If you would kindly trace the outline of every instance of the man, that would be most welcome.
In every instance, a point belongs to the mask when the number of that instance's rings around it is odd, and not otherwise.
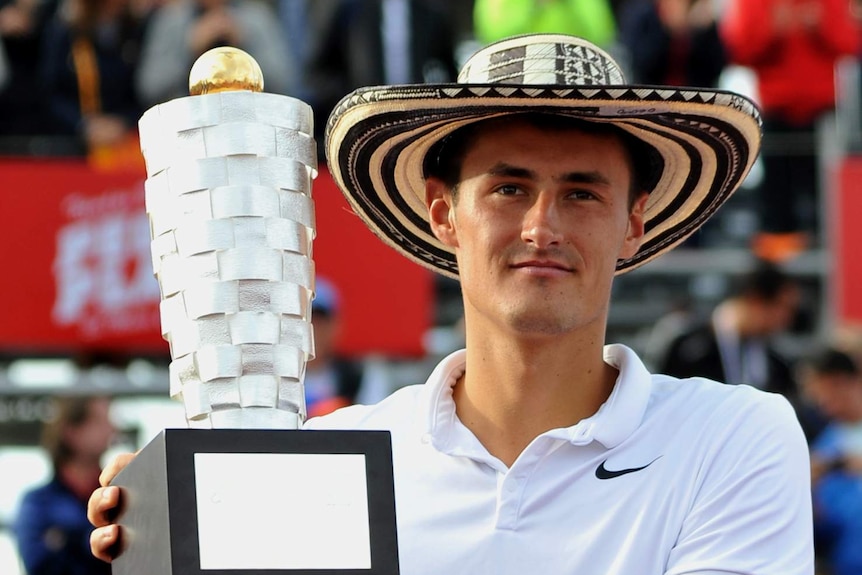
[[[800,288],[796,280],[768,262],[758,262],[752,269],[741,277],[733,293],[718,305],[707,322],[694,324],[671,339],[656,366],[657,371],[680,378],[700,376],[732,384],[746,383],[760,389],[795,396],[796,388],[790,365],[772,346],[769,338],[788,329],[796,315],[801,297]]]
[[[400,565],[403,575],[453,573],[594,573],[609,574],[744,573],[809,574],[813,572],[807,450],[803,435],[786,400],[745,387],[650,375],[631,349],[603,345],[613,274],[639,266],[683,240],[737,187],[752,163],[760,137],[755,109],[747,100],[728,94],[626,89],[618,66],[605,52],[580,39],[558,35],[522,36],[488,46],[468,60],[457,85],[367,88],[346,97],[331,116],[326,137],[331,171],[358,215],[386,242],[420,264],[462,281],[466,348],[443,359],[424,386],[406,386],[375,406],[352,406],[308,422],[308,428],[389,429],[392,435]],[[121,533],[106,517],[119,501],[119,489],[108,486],[91,497],[94,554],[109,560]],[[115,461],[103,474],[105,485],[129,457]]]

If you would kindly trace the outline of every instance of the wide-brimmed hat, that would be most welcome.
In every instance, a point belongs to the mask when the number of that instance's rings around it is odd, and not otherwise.
[[[466,62],[456,84],[383,86],[358,89],[341,100],[330,116],[326,131],[326,147],[329,170],[352,207],[374,233],[409,258],[444,275],[457,278],[458,270],[453,250],[437,240],[428,224],[423,173],[429,149],[457,129],[480,120],[528,112],[549,113],[616,125],[650,146],[658,160],[645,210],[645,236],[637,254],[617,263],[617,273],[632,270],[676,246],[700,227],[742,183],[758,153],[761,135],[759,112],[753,102],[739,94],[718,90],[626,85],[620,66],[604,51],[580,38],[554,34],[517,36],[483,47]]]

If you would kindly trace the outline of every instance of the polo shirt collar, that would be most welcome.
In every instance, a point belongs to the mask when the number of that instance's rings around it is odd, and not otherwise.
[[[596,413],[572,426],[548,431],[544,435],[553,438],[564,440],[576,445],[584,445],[597,441],[607,448],[613,448],[627,439],[639,426],[644,416],[651,391],[651,376],[638,356],[629,348],[620,344],[612,344],[604,347],[604,361],[619,370],[619,376],[609,397]],[[459,350],[444,358],[430,375],[424,387],[420,404],[424,417],[424,434],[439,451],[453,455],[469,455],[483,450],[480,443],[466,429],[457,417],[452,388],[465,371],[466,350]]]

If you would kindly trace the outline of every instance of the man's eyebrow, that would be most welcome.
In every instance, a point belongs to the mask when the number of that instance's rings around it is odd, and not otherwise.
[[[555,179],[560,182],[571,183],[594,184],[610,185],[609,179],[599,171],[591,170],[592,171],[574,172],[565,173]],[[536,179],[537,175],[533,170],[508,164],[504,162],[500,162],[492,166],[488,171],[489,175],[501,177],[508,177],[524,179]]]
[[[512,177],[522,179],[536,179],[537,176],[535,172],[526,168],[516,166],[503,162],[499,162],[488,170],[488,174],[492,176]]]
[[[603,173],[596,171],[588,171],[584,172],[573,172],[567,173],[558,178],[559,181],[569,183],[577,183],[594,184],[611,185],[609,180]]]

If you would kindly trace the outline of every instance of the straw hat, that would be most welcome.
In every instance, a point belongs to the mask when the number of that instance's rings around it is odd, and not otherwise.
[[[453,251],[435,238],[428,223],[424,187],[426,157],[438,142],[460,127],[485,119],[527,112],[553,113],[591,121],[612,123],[642,141],[654,151],[656,168],[645,210],[646,233],[639,251],[632,257],[618,262],[617,273],[628,272],[676,246],[700,227],[741,184],[758,154],[761,139],[760,118],[756,105],[743,96],[726,91],[626,85],[620,66],[603,50],[580,38],[554,34],[516,36],[484,47],[466,62],[456,84],[384,86],[358,89],[344,98],[331,113],[326,130],[326,148],[330,172],[353,208],[375,234],[404,255],[422,265],[447,276],[457,278],[458,270]]]

